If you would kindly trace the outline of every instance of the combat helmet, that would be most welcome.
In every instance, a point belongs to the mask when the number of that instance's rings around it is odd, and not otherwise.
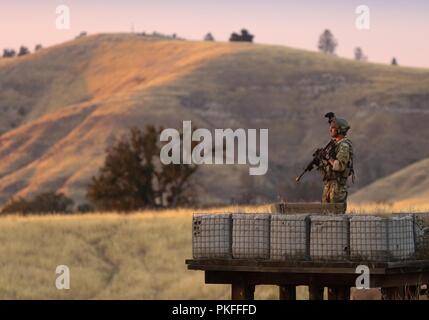
[[[347,121],[343,118],[336,117],[334,113],[333,112],[329,112],[324,116],[326,117],[330,120],[328,121],[331,126],[331,127],[335,127],[337,129],[337,133],[345,136],[350,128],[350,127]]]
[[[335,117],[332,122],[331,125],[335,126],[336,130],[337,128],[337,133],[342,135],[346,135],[350,127],[347,121],[343,118]]]

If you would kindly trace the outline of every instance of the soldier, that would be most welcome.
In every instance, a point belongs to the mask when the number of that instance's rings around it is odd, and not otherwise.
[[[322,203],[345,203],[347,206],[347,198],[348,192],[347,179],[351,174],[354,181],[353,160],[353,150],[351,141],[345,137],[350,127],[345,119],[335,117],[330,120],[330,136],[335,142],[335,148],[330,155],[323,168],[324,181],[324,185],[322,199]]]

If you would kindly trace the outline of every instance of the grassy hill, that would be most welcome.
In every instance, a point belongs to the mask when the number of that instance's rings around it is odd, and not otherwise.
[[[427,204],[429,197],[429,159],[423,159],[404,168],[384,178],[378,180],[352,195],[351,200],[357,203],[368,202],[380,202],[393,203],[395,202],[399,205],[412,207]]]
[[[387,66],[353,61],[311,52],[276,46],[235,43],[201,42],[159,39],[128,34],[103,34],[83,38],[42,50],[34,54],[14,59],[0,59],[0,109],[2,116],[0,126],[3,133],[0,137],[0,204],[15,195],[26,195],[53,189],[64,191],[79,203],[84,202],[85,186],[103,162],[105,146],[130,127],[153,124],[180,128],[183,120],[192,120],[195,126],[209,128],[269,128],[269,170],[266,176],[248,177],[248,166],[202,166],[195,178],[200,199],[204,203],[242,201],[245,193],[253,200],[270,201],[281,197],[289,199],[318,199],[320,195],[320,178],[316,173],[308,174],[301,186],[295,186],[293,180],[308,160],[314,148],[326,143],[328,136],[324,113],[333,111],[349,120],[352,128],[349,134],[355,145],[357,182],[351,191],[356,191],[417,161],[429,157],[429,149],[424,148],[429,131],[429,70]]]

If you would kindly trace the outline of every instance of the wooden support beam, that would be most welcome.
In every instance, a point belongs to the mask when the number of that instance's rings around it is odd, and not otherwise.
[[[279,285],[279,300],[296,300],[296,286],[294,285]]]
[[[328,300],[350,300],[350,287],[346,286],[337,286],[335,287],[329,287],[328,290]]]
[[[314,284],[315,285],[309,285],[309,300],[323,300],[324,287],[323,286]]]
[[[255,285],[243,283],[235,283],[231,284],[231,299],[234,300],[254,300],[254,297]]]

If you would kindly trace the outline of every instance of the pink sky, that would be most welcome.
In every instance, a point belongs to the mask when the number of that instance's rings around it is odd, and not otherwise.
[[[396,57],[400,65],[423,67],[429,68],[429,1],[419,0],[402,1],[394,0],[361,1],[341,0],[315,1],[245,0],[228,1],[224,0],[211,1],[197,0],[160,0],[156,1],[136,0],[42,0],[36,1],[24,0],[6,1],[0,0],[0,48],[18,48],[22,43],[32,50],[37,43],[47,46],[72,39],[80,32],[84,30],[91,34],[102,32],[129,32],[133,23],[135,31],[174,33],[191,40],[199,40],[210,30],[218,41],[227,41],[231,32],[238,31],[244,27],[254,34],[256,43],[277,44],[316,51],[318,37],[325,28],[330,28],[339,43],[337,51],[339,56],[352,58],[354,47],[361,46],[371,62],[389,63],[392,57]],[[56,17],[55,8],[62,3],[68,5],[71,10],[71,30],[56,30],[55,23]],[[357,30],[355,26],[355,8],[362,3],[370,7],[371,30]]]

